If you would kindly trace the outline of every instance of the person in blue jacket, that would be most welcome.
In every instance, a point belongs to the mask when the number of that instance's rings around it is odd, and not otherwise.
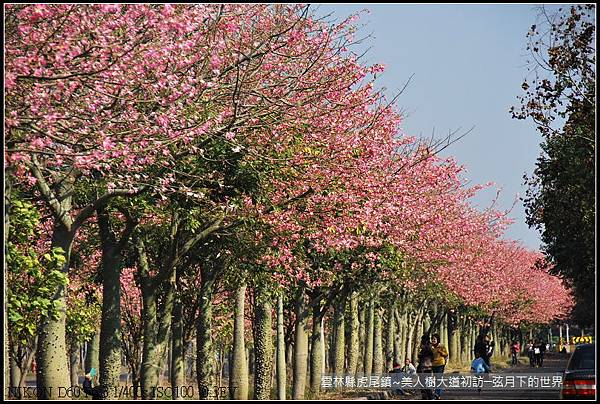
[[[477,351],[474,356],[476,356],[471,365],[471,372],[472,372],[478,375],[488,373],[492,370]],[[480,393],[482,388],[478,388],[478,392]]]

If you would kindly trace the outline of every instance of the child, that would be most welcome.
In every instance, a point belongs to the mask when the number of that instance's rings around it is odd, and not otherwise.
[[[415,375],[417,372],[416,368],[414,366],[411,362],[411,359],[409,358],[405,358],[405,364],[403,368],[402,369],[402,373],[403,373],[409,376],[411,375]]]
[[[477,375],[481,374],[488,373],[490,372],[490,368],[485,362],[479,353],[476,353],[476,357],[473,361],[471,365],[471,371]],[[482,388],[478,388],[478,393],[480,393]]]

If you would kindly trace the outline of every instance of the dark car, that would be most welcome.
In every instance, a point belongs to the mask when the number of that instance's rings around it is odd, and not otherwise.
[[[562,388],[560,395],[562,399],[594,399],[596,391],[595,378],[595,344],[582,344],[577,345],[569,360],[567,367],[564,373]]]

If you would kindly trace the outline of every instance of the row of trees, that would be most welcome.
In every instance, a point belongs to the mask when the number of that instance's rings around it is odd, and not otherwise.
[[[254,398],[271,397],[273,370],[277,371],[277,398],[285,398],[287,375],[292,375],[292,398],[304,398],[309,363],[311,391],[318,392],[326,331],[331,340],[333,372],[380,372],[392,359],[415,354],[417,336],[426,330],[444,330],[453,358],[466,358],[475,322],[493,320],[497,332],[533,319],[543,324],[563,315],[570,309],[570,296],[559,280],[549,274],[541,256],[501,237],[509,221],[505,212],[475,209],[468,201],[482,186],[466,186],[461,165],[435,155],[436,145],[427,145],[398,131],[401,118],[381,91],[374,90],[374,77],[381,65],[365,66],[353,51],[356,15],[338,23],[317,19],[306,7],[291,5],[7,5],[5,58],[7,207],[5,217],[9,326],[12,386],[21,384],[35,353],[39,397],[56,398],[60,388],[73,384],[79,344],[88,341],[88,369],[98,357],[101,385],[118,387],[122,355],[126,357],[134,383],[140,382],[142,398],[153,397],[166,351],[170,351],[170,385],[185,386],[185,354],[190,340],[195,339],[197,385],[213,386],[224,362],[215,363],[216,353],[231,350],[230,382],[235,399],[248,395],[246,344],[252,338]]]
[[[532,175],[525,177],[528,192],[524,201],[529,225],[541,231],[545,256],[553,265],[552,272],[562,277],[573,290],[575,301],[572,318],[582,326],[592,326],[595,321],[595,200],[596,104],[596,90],[595,4],[572,6],[552,13],[541,7],[538,24],[533,25],[528,35],[529,74],[523,85],[524,94],[519,97],[520,106],[511,110],[515,119],[532,119],[543,138],[541,145],[542,152],[536,163],[536,168]]]

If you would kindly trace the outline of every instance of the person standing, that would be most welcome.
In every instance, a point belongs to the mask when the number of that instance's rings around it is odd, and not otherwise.
[[[434,354],[433,352],[429,335],[426,334],[422,336],[421,341],[420,350],[418,354],[418,359],[417,374],[433,374],[432,370],[433,358]],[[422,398],[428,400],[433,398],[433,389],[422,388],[421,390]]]
[[[491,370],[491,357],[493,356],[494,352],[495,345],[495,341],[491,340],[490,334],[486,334],[484,338],[485,344],[486,354],[483,358],[486,363]]]
[[[528,340],[530,341],[526,344],[526,351],[529,358],[530,363],[530,367],[534,367],[535,365],[535,359],[534,348],[534,344],[532,340]]]
[[[484,335],[480,333],[477,337],[475,343],[473,350],[474,355],[477,359],[477,357],[483,358],[486,354],[485,344],[484,339]]]
[[[537,338],[533,346],[534,352],[534,363],[535,367],[540,367],[541,365],[541,346],[542,344]]]
[[[541,341],[539,346],[540,352],[538,362],[539,367],[543,367],[544,357],[547,350],[547,344],[543,341]]]
[[[518,358],[520,351],[520,345],[518,341],[513,341],[510,348],[511,352],[511,365],[514,366],[518,365]]]
[[[433,353],[432,370],[434,374],[443,374],[445,368],[446,362],[448,355],[448,351],[446,347],[441,343],[440,334],[433,334],[431,340],[431,344]],[[442,389],[439,388],[434,390],[434,399],[438,399],[442,393]]]

